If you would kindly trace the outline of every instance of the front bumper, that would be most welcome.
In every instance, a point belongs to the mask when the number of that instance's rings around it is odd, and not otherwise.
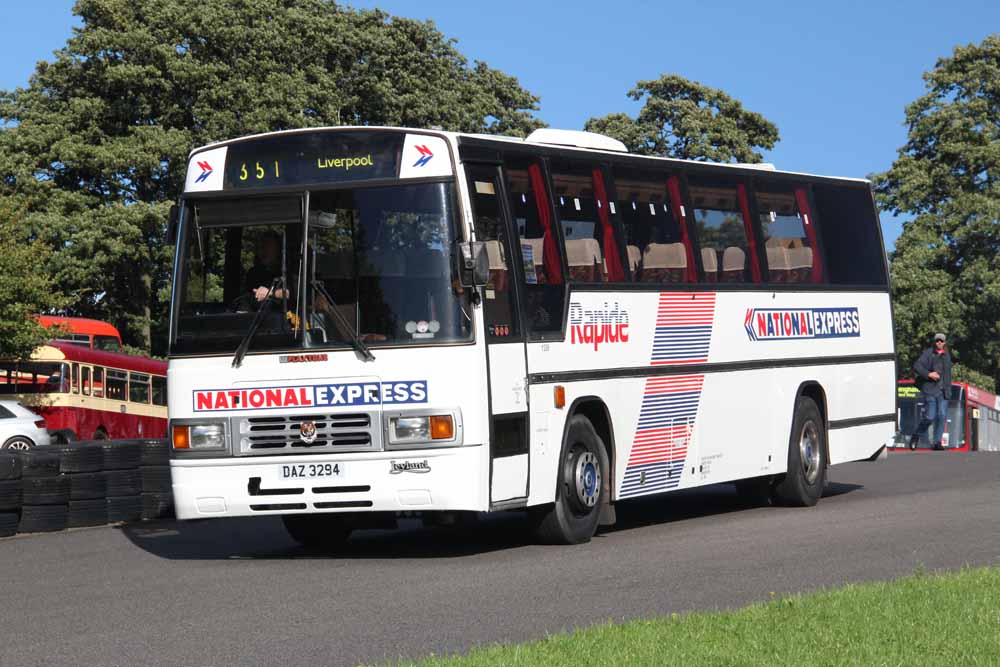
[[[299,513],[389,511],[488,511],[487,447],[466,445],[456,448],[349,454],[171,460],[171,469],[175,509],[178,519]],[[342,474],[336,477],[307,478],[283,477],[283,466],[311,466],[336,463],[342,468]]]

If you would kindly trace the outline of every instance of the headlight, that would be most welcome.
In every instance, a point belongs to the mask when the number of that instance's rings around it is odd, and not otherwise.
[[[212,423],[185,425],[173,425],[172,430],[172,442],[174,450],[204,450],[223,449],[227,448],[225,425],[220,422]]]
[[[388,442],[389,446],[400,445],[418,445],[422,444],[439,445],[455,444],[456,440],[455,417],[450,414],[436,415],[392,416],[388,418]]]

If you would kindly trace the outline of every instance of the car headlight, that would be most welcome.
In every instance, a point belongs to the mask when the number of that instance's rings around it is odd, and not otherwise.
[[[400,415],[387,417],[388,446],[425,445],[446,445],[457,444],[456,430],[456,420],[453,414],[441,414],[437,415]]]
[[[184,425],[173,425],[172,430],[172,442],[174,450],[210,450],[225,449],[227,445],[225,424],[221,422]]]

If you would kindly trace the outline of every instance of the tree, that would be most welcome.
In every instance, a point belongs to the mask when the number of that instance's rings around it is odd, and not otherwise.
[[[341,7],[330,0],[204,0],[194,6],[185,0],[78,0],[74,10],[83,23],[51,62],[40,62],[27,88],[0,93],[0,188],[32,200],[23,224],[57,250],[49,266],[57,283],[70,295],[69,313],[108,319],[122,327],[125,340],[148,350],[155,331],[165,328],[172,250],[163,244],[169,202],[181,191],[187,151],[213,141],[273,130],[343,124],[382,124],[523,135],[542,124],[532,116],[539,99],[520,87],[516,79],[476,61],[472,65],[432,23]],[[153,349],[162,353],[162,335]]]
[[[587,120],[584,129],[618,138],[632,153],[721,162],[733,161],[755,163],[763,160],[756,148],[772,149],[779,139],[777,127],[760,114],[745,110],[741,103],[724,92],[675,75],[662,75],[659,79],[639,81],[627,95],[634,100],[646,100],[636,119],[621,112]]]
[[[907,368],[936,331],[947,331],[959,359],[966,368],[1000,381],[1000,157],[1000,35],[992,35],[979,44],[956,47],[951,57],[938,59],[935,68],[923,75],[928,92],[906,107],[907,143],[899,149],[897,158],[889,170],[873,176],[877,200],[882,210],[915,216],[905,223],[891,259],[897,340],[902,366]]]
[[[30,238],[22,224],[23,206],[10,197],[0,197],[0,358],[28,358],[34,349],[52,337],[52,331],[44,328],[33,318],[34,314],[50,312],[63,306],[66,299],[55,290],[50,276],[43,269],[51,258],[52,250],[39,240]]]

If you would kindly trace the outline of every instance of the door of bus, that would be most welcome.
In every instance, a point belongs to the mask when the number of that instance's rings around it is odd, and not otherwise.
[[[515,285],[517,272],[511,248],[511,229],[499,164],[467,164],[466,172],[477,240],[485,242],[490,266],[490,278],[482,293],[487,357],[490,429],[490,505],[518,502],[527,496],[529,460],[526,354],[525,341],[520,320]]]

